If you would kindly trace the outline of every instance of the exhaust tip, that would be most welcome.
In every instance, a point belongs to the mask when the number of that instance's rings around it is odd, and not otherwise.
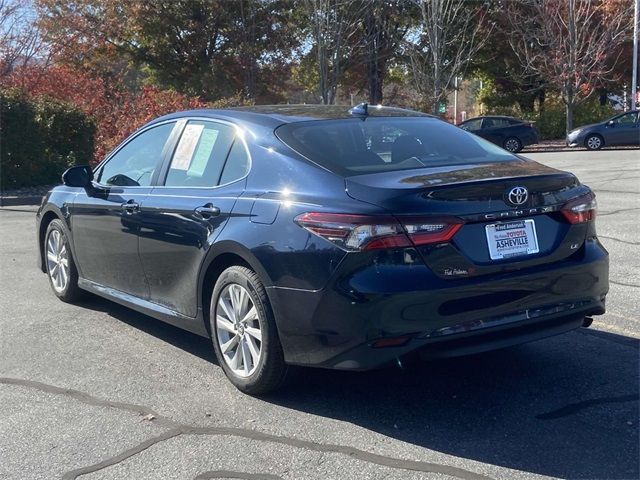
[[[583,322],[582,327],[586,328],[590,327],[593,322],[593,318],[589,317],[585,317],[583,320]]]

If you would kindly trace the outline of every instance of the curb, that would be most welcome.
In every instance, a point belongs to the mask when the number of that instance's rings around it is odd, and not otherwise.
[[[0,207],[15,206],[27,206],[40,205],[42,201],[42,196],[8,196],[4,197],[0,197]]]

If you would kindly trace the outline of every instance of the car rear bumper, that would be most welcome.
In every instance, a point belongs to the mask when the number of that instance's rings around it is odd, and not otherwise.
[[[466,279],[444,280],[435,276],[426,266],[413,264],[385,266],[379,263],[349,271],[342,268],[327,288],[317,291],[271,288],[270,294],[286,359],[288,363],[329,368],[364,370],[381,367],[407,355],[416,353],[428,357],[443,357],[470,354],[518,344],[561,333],[581,326],[585,317],[605,313],[605,295],[608,291],[608,254],[596,239],[585,243],[583,257],[521,271]],[[381,339],[395,339],[403,336],[407,342],[400,346],[376,348],[375,343]]]
[[[535,131],[531,131],[531,132],[526,133],[521,136],[521,139],[523,146],[534,145],[532,144],[537,144],[539,140]]]

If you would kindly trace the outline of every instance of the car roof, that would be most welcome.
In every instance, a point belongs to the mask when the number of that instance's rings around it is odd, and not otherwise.
[[[286,123],[319,120],[344,119],[358,117],[349,113],[351,106],[337,105],[266,105],[239,107],[234,107],[223,109],[203,109],[182,111],[169,114],[151,121],[148,125],[168,120],[189,117],[220,119],[236,123],[241,123],[274,128]],[[406,109],[376,105],[368,106],[368,116],[375,117],[433,117],[421,112]]]
[[[471,118],[467,120],[464,122],[468,121],[480,119],[491,118],[506,119],[518,121],[520,122],[521,120],[515,117],[502,115],[488,115],[484,116],[480,116]]]

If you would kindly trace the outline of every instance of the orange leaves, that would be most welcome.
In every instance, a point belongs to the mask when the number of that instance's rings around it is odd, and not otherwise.
[[[47,97],[70,103],[82,111],[96,123],[94,162],[98,162],[124,138],[149,120],[173,111],[206,107],[205,103],[196,98],[187,96],[171,90],[163,90],[157,87],[149,86],[143,87],[141,91],[131,92],[125,89],[123,85],[116,81],[110,83],[104,80],[65,66],[44,67],[33,65],[18,69],[0,80],[0,87],[19,90],[26,98]]]

